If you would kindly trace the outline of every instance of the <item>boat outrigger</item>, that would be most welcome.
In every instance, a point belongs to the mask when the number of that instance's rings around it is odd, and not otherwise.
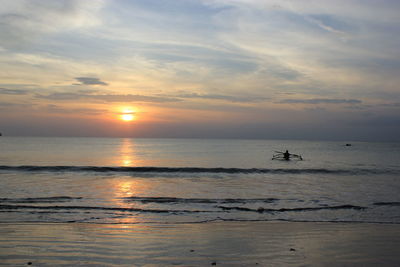
[[[303,160],[302,156],[300,155],[289,153],[287,149],[286,152],[276,151],[272,158],[272,160]]]

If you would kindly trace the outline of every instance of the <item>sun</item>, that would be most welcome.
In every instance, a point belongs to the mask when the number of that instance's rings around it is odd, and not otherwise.
[[[131,108],[126,108],[126,107],[124,108],[120,108],[120,112],[118,113],[119,119],[125,122],[129,122],[135,120],[136,118],[136,112],[135,110]]]
[[[121,119],[124,121],[128,122],[134,120],[134,114],[132,113],[125,113],[121,115]]]

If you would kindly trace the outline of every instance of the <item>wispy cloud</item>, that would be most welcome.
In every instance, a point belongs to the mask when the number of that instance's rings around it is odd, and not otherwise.
[[[269,98],[258,96],[235,96],[231,95],[213,94],[209,94],[189,93],[183,93],[175,96],[179,98],[190,99],[200,99],[217,100],[221,100],[238,103],[242,102],[245,103],[249,103],[262,102],[269,99]]]
[[[279,101],[279,103],[290,104],[361,104],[362,102],[361,100],[353,99],[339,99],[319,98],[314,98],[312,99],[286,99]]]
[[[109,84],[107,83],[102,81],[98,78],[94,77],[76,77],[75,79],[79,82],[84,85],[101,85],[106,86]]]
[[[331,15],[311,15],[306,18],[311,22],[314,23],[319,27],[324,30],[333,33],[343,35],[347,34],[346,33],[350,28],[351,27],[344,22],[338,19]]]
[[[25,95],[29,93],[29,91],[28,90],[18,89],[14,89],[0,88],[0,94],[11,95]]]
[[[104,4],[104,0],[91,0],[91,2],[75,0],[64,0],[60,1],[44,0],[14,0],[12,1],[2,1],[0,11],[0,45],[12,49],[33,41],[41,34],[52,33],[69,29],[75,29],[83,27],[98,25],[100,24],[100,18],[96,15]]]
[[[380,106],[387,107],[400,108],[400,102],[396,102],[394,103],[388,103],[380,104]]]
[[[18,106],[18,105],[14,103],[4,102],[0,102],[0,108],[11,107]]]
[[[38,98],[53,100],[65,100],[63,101],[72,100],[78,100],[80,99],[107,102],[138,102],[157,103],[174,102],[178,102],[182,100],[175,98],[167,97],[149,96],[145,95],[123,94],[95,94],[73,93],[52,93],[47,95],[39,94],[35,95]]]
[[[5,102],[0,102],[0,108],[10,110],[19,109],[31,108],[36,105],[34,104],[20,103],[8,102],[3,101]]]
[[[46,105],[43,109],[51,113],[66,114],[70,114],[89,115],[98,115],[106,113],[108,111],[104,109],[84,108],[68,108],[52,104]]]
[[[208,93],[187,93],[183,92],[179,94],[169,95],[149,95],[127,94],[107,94],[94,90],[81,90],[77,92],[60,92],[47,94],[37,94],[36,97],[44,99],[66,101],[83,99],[88,100],[110,102],[137,102],[158,103],[181,102],[187,99],[199,99],[221,101],[236,103],[253,103],[262,102],[268,100],[269,98],[260,96],[242,95],[206,94]]]

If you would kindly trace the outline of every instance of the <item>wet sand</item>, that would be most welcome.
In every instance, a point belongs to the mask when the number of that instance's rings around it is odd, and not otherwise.
[[[16,224],[0,224],[0,266],[68,266],[234,266],[400,266],[400,225],[390,224],[274,222],[212,222],[210,223],[184,224],[105,224],[64,223]]]

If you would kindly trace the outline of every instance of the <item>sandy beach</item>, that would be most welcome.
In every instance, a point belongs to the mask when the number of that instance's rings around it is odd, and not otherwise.
[[[344,223],[262,222],[214,222],[210,223],[184,224],[111,224],[54,223],[0,224],[0,265],[5,266],[184,266],[357,266],[398,266],[400,262],[400,226],[393,224]]]

